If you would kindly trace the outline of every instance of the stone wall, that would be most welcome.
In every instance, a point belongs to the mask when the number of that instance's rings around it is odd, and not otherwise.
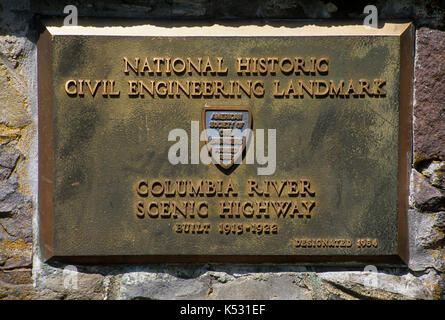
[[[0,5],[0,265],[0,299],[444,299],[445,292],[445,60],[445,5],[443,1],[394,0],[373,2],[379,10],[379,19],[403,18],[413,21],[416,27],[416,48],[414,82],[414,150],[409,213],[410,261],[406,267],[392,266],[380,267],[377,273],[363,272],[363,265],[345,267],[333,265],[296,264],[274,265],[269,264],[247,265],[236,264],[75,266],[77,271],[72,271],[63,264],[45,264],[41,258],[38,240],[37,155],[37,97],[36,42],[38,35],[35,21],[38,16],[62,16],[65,3],[51,1],[1,0]],[[363,19],[362,11],[368,1],[356,1],[352,4],[342,1],[306,1],[286,0],[222,1],[202,0],[126,1],[122,0],[102,1],[71,0],[79,8],[80,24],[84,17],[122,17],[180,19],[259,19],[263,18],[292,19]],[[78,278],[77,286],[72,282],[66,283],[73,276]]]

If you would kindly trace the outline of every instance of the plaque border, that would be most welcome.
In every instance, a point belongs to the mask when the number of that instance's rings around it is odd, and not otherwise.
[[[393,25],[380,31],[371,31],[367,33],[321,34],[326,37],[339,35],[352,36],[397,36],[400,42],[399,122],[398,141],[398,206],[397,229],[397,253],[392,255],[232,255],[154,255],[128,256],[124,255],[94,256],[66,256],[58,254],[55,246],[54,235],[54,125],[52,81],[53,41],[55,36],[72,35],[82,35],[82,29],[73,33],[71,28],[67,34],[59,31],[65,27],[51,27],[50,23],[43,22],[39,29],[39,37],[37,42],[38,116],[38,189],[39,243],[42,256],[47,263],[55,261],[84,264],[167,263],[200,263],[211,262],[234,263],[289,263],[293,262],[310,263],[341,263],[341,265],[350,265],[356,262],[364,262],[378,264],[407,264],[409,259],[408,221],[407,216],[410,176],[413,150],[412,133],[413,98],[414,38],[415,28],[411,22],[404,21],[399,25]],[[310,36],[318,36],[312,33],[303,32],[292,35],[282,35],[291,37]],[[296,25],[300,26],[307,26],[310,22],[305,22]],[[336,22],[326,22],[327,25],[335,25]],[[136,36],[150,36],[150,34],[139,34]],[[348,31],[348,25],[343,25],[344,30]],[[234,36],[255,36],[239,34]],[[179,33],[176,37],[186,37]],[[170,35],[164,35],[168,37],[175,37]]]
[[[44,30],[40,36],[37,43],[38,97],[38,184],[40,244],[41,252],[46,261],[54,256],[54,191],[54,148],[54,129],[53,98],[51,86],[52,84],[52,71],[53,51],[52,42],[53,38],[48,30]]]

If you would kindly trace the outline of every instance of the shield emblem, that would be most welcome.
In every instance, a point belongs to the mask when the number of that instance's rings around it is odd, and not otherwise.
[[[208,149],[214,163],[225,169],[229,169],[235,164],[239,164],[242,160],[242,156],[251,135],[252,115],[249,107],[237,106],[212,106],[204,105],[202,112],[202,122],[204,127],[206,140]]]

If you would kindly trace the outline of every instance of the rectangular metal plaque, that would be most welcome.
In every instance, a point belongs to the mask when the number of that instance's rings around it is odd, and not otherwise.
[[[48,21],[38,40],[39,118],[39,187],[40,243],[45,259],[83,263],[196,262],[236,262],[347,261],[400,262],[407,259],[406,222],[408,175],[411,158],[411,130],[412,28],[409,23],[386,23],[377,30],[357,24],[323,26],[290,24],[236,25],[149,25],[62,27]]]

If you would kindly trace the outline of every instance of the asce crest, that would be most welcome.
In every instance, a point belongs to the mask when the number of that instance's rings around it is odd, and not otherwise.
[[[242,157],[250,138],[251,133],[250,131],[252,124],[252,115],[249,107],[243,106],[211,106],[205,105],[202,111],[202,121],[206,135],[207,145],[213,161],[216,165],[225,170],[229,170],[236,164],[241,163]]]

